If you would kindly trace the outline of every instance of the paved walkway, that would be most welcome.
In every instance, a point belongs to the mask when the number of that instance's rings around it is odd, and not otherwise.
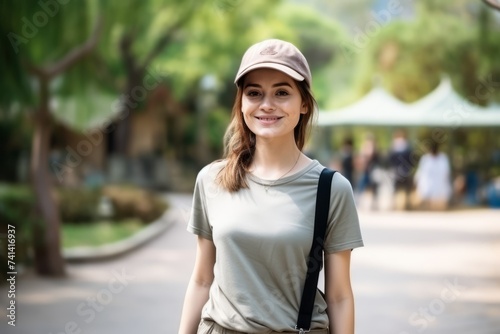
[[[500,334],[500,211],[482,209],[441,213],[360,212],[365,248],[354,250],[352,265],[352,277],[356,300],[358,334],[411,334],[415,333],[464,334]],[[6,307],[0,307],[0,333],[47,334],[71,333],[98,334],[176,333],[185,290],[191,271],[195,254],[195,238],[185,231],[185,222],[190,206],[190,196],[169,196],[177,208],[176,214],[178,219],[167,232],[147,245],[121,258],[104,262],[68,265],[68,278],[53,280],[27,275],[18,280],[16,288],[17,316],[16,327],[7,326]],[[7,305],[7,291],[3,285],[0,289],[0,305]]]

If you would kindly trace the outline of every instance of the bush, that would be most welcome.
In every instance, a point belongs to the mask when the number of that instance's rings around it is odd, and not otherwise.
[[[8,252],[6,242],[8,224],[15,226],[15,257],[14,261],[16,265],[29,263],[28,251],[32,238],[31,232],[32,226],[38,222],[35,213],[35,197],[30,187],[23,185],[0,184],[0,220],[3,224],[0,224],[0,233],[2,236],[0,244],[0,258],[7,259]],[[7,265],[7,261],[1,264],[3,269],[0,275],[4,275],[6,272],[11,271],[3,267]]]
[[[104,196],[108,197],[113,205],[114,213],[113,218],[119,220],[129,218],[139,218],[144,223],[149,223],[159,218],[164,213],[168,206],[164,200],[155,194],[145,190],[129,186],[104,186],[102,193]]]
[[[0,184],[0,220],[12,225],[16,225],[16,227],[20,227],[21,224],[26,224],[33,221],[33,216],[35,205],[35,198],[33,192],[28,186],[20,185]]]
[[[144,223],[152,222],[161,216],[167,208],[166,202],[155,194],[146,190],[131,186],[114,185],[101,188],[61,188],[57,190],[57,195],[62,221],[66,223],[86,223],[96,221],[103,218],[99,216],[99,204],[105,199],[109,200],[112,205],[112,215],[106,218],[112,220],[121,220],[131,218],[138,218]]]
[[[61,220],[64,222],[70,222],[75,223],[93,221],[98,219],[98,207],[102,194],[101,189],[95,188],[58,188],[56,196],[61,216]]]

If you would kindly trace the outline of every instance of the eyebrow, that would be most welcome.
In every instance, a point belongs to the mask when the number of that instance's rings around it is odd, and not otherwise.
[[[272,85],[273,88],[283,86],[287,86],[291,88],[294,88],[287,82],[280,82]],[[258,84],[251,83],[244,85],[244,88],[251,87],[261,88],[262,86]]]

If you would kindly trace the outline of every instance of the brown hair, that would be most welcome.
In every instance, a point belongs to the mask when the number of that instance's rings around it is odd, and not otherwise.
[[[222,187],[231,192],[235,192],[243,188],[247,188],[246,174],[252,161],[256,142],[255,134],[249,129],[245,122],[241,111],[243,90],[242,88],[244,79],[243,77],[238,83],[236,95],[232,110],[231,120],[224,136],[224,158],[227,162],[218,175],[218,181]],[[303,102],[306,106],[306,113],[301,115],[298,123],[294,130],[295,141],[299,149],[302,150],[310,130],[317,105],[309,86],[305,81],[295,81],[301,96]]]

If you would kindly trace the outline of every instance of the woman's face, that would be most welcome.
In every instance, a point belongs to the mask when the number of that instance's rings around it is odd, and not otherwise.
[[[291,77],[279,71],[271,69],[258,69],[248,73],[244,78],[242,100],[242,111],[245,122],[250,130],[255,134],[257,138],[265,138],[269,139],[289,136],[294,137],[294,129],[300,120],[300,115],[307,112],[296,83]]]

